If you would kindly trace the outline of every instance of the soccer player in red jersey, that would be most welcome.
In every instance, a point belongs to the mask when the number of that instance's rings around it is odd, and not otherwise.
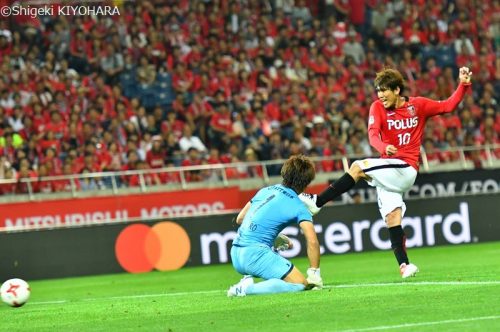
[[[372,103],[369,114],[368,125],[368,132],[370,144],[381,154],[381,158],[370,158],[354,162],[345,174],[318,195],[304,193],[299,196],[314,216],[324,204],[350,190],[361,178],[377,189],[379,210],[389,229],[391,245],[399,265],[401,276],[405,278],[413,276],[418,272],[418,268],[409,262],[405,247],[406,237],[401,225],[406,208],[402,195],[409,190],[414,183],[419,167],[420,146],[424,132],[426,120],[432,116],[452,112],[462,100],[471,83],[471,73],[468,67],[461,67],[459,71],[459,84],[456,90],[447,100],[437,101],[422,97],[409,97],[403,96],[404,87],[404,79],[399,71],[392,69],[386,69],[376,74],[375,83],[378,99]]]

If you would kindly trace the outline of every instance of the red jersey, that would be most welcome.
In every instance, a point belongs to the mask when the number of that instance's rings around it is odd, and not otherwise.
[[[380,100],[373,102],[370,108],[368,128],[370,144],[380,153],[382,158],[397,158],[406,162],[417,170],[419,169],[420,146],[424,132],[425,124],[428,118],[435,115],[452,112],[461,101],[469,85],[461,83],[452,95],[446,101],[437,101],[421,97],[410,97],[400,108],[394,109],[385,109]],[[395,155],[389,156],[386,153],[386,147],[391,144],[399,150]]]

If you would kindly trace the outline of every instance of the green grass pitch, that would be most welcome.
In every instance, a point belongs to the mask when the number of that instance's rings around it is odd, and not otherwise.
[[[500,331],[500,242],[493,243],[414,249],[409,250],[411,260],[419,266],[421,272],[414,278],[403,282],[399,276],[398,269],[391,252],[383,251],[322,257],[322,274],[327,287],[320,291],[311,291],[289,294],[235,298],[226,298],[227,287],[238,281],[240,276],[228,265],[188,268],[172,272],[155,272],[143,274],[122,274],[29,282],[32,290],[30,301],[23,307],[15,309],[4,305],[0,306],[0,331],[261,331],[404,331]],[[294,263],[304,272],[307,267],[307,259],[294,259]]]

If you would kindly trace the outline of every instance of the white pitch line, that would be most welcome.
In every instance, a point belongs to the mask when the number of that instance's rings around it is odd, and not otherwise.
[[[69,302],[66,300],[56,300],[54,301],[49,301],[33,302],[29,302],[29,305],[37,305],[54,304],[61,304]]]
[[[340,332],[355,332],[374,331],[381,330],[396,329],[412,327],[417,327],[434,325],[451,324],[456,323],[460,323],[484,320],[489,320],[500,319],[500,316],[485,316],[481,317],[475,317],[459,319],[447,320],[436,321],[415,323],[410,323],[395,325],[377,326],[368,328],[356,329],[344,330]]]
[[[75,302],[84,301],[86,302],[91,301],[108,300],[131,299],[152,298],[157,297],[174,296],[197,295],[209,294],[225,292],[222,290],[211,290],[209,291],[198,291],[188,292],[166,293],[144,294],[118,296],[108,297],[86,298],[73,301],[69,300],[44,301],[42,302],[28,302],[32,305],[55,304],[59,304],[71,302]]]
[[[462,282],[458,281],[435,281],[407,282],[383,283],[372,283],[329,285],[324,286],[325,289],[334,288],[354,288],[377,287],[417,286],[460,286],[483,285],[500,285],[500,280],[498,281],[466,281]],[[226,290],[207,290],[203,291],[182,292],[168,293],[143,294],[133,295],[128,295],[108,297],[103,297],[89,298],[72,301],[70,300],[60,300],[37,302],[29,302],[30,305],[57,304],[61,304],[70,302],[89,301],[115,300],[122,299],[138,299],[145,298],[164,297],[177,296],[213,294],[226,292]]]
[[[462,282],[458,281],[429,281],[413,282],[409,281],[407,282],[384,283],[380,283],[353,284],[335,285],[326,286],[323,288],[351,288],[374,287],[380,287],[403,286],[449,286],[460,285],[458,286],[467,285],[500,285],[500,281],[466,281]]]
[[[180,296],[189,295],[194,294],[192,295],[206,294],[219,293],[223,291],[221,290],[212,290],[210,291],[200,291],[188,292],[166,293],[152,294],[136,295],[132,295],[118,296],[106,298],[107,299],[113,299],[111,300],[119,299],[123,299],[144,298],[152,297],[173,296]],[[83,299],[87,301],[97,300],[100,298],[94,298],[90,299]]]

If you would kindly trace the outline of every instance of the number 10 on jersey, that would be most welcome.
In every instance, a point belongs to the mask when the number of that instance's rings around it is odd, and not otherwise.
[[[403,134],[399,134],[397,135],[399,140],[399,145],[407,145],[410,141],[411,136],[410,133],[405,133]]]

